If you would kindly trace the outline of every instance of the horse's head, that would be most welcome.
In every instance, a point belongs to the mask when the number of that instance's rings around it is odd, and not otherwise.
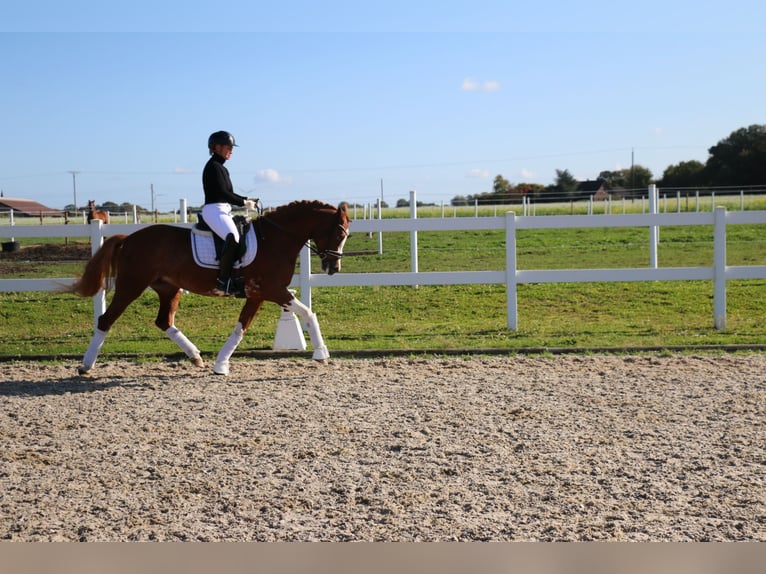
[[[330,275],[340,271],[343,248],[348,237],[350,221],[346,203],[341,203],[337,210],[325,217],[315,233],[316,252],[321,260],[322,270]]]

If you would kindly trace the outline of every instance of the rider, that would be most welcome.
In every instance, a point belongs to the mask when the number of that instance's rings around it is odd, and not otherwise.
[[[244,297],[244,286],[241,278],[235,281],[231,279],[232,270],[239,243],[239,233],[231,215],[232,205],[243,206],[249,210],[256,210],[258,200],[245,197],[235,193],[228,171],[224,164],[231,156],[236,143],[232,134],[226,131],[217,131],[209,136],[208,147],[210,158],[205,165],[202,176],[205,202],[202,211],[202,216],[212,230],[225,241],[219,262],[220,267],[215,289],[225,295],[233,294]]]

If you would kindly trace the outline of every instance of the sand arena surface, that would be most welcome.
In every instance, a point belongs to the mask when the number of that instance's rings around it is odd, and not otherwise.
[[[77,377],[75,364],[0,363],[0,539],[21,541],[244,540],[276,541],[619,540],[684,541],[766,539],[766,355],[593,356],[454,358],[331,359],[326,365],[305,359],[235,360],[227,379],[184,362],[140,363],[99,361],[90,378]]]

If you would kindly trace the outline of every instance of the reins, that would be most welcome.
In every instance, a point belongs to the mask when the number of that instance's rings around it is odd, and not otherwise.
[[[333,257],[337,259],[341,259],[343,254],[336,250],[330,250],[328,249],[320,250],[311,244],[311,239],[308,239],[305,244],[309,249],[313,253],[321,258],[328,256]],[[281,231],[294,238],[298,238],[294,233],[269,217],[265,216],[260,216],[257,221],[262,221],[264,220],[272,225]],[[342,231],[347,238],[349,233],[341,224],[336,224]]]

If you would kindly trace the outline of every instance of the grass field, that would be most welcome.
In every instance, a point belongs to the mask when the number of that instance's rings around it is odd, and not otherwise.
[[[319,288],[312,290],[313,305],[330,351],[488,349],[652,347],[712,345],[766,345],[766,279],[727,283],[727,330],[713,329],[713,285],[706,281],[522,285],[518,290],[519,331],[506,330],[506,297],[503,285]],[[0,357],[81,355],[92,335],[92,300],[69,295],[41,292],[0,294]],[[519,269],[546,269],[640,267],[649,265],[649,242],[646,228],[600,229],[521,230],[518,235]],[[476,270],[503,269],[506,258],[503,231],[419,232],[419,267],[421,271]],[[104,346],[102,356],[126,354],[157,355],[178,353],[178,348],[153,326],[157,296],[147,291],[115,324]],[[190,295],[185,295],[175,322],[208,357],[217,352],[233,328],[242,302]],[[410,271],[409,233],[384,233],[382,254],[377,254],[378,238],[359,233],[351,235],[345,250],[372,253],[343,259],[343,272]],[[662,227],[658,259],[661,267],[712,265],[712,227]],[[766,265],[766,235],[761,225],[738,225],[728,229],[727,260],[728,265]],[[4,277],[72,277],[80,272],[84,262],[31,262],[5,269],[0,255],[0,269]],[[275,305],[265,305],[239,349],[270,349],[280,311]]]

